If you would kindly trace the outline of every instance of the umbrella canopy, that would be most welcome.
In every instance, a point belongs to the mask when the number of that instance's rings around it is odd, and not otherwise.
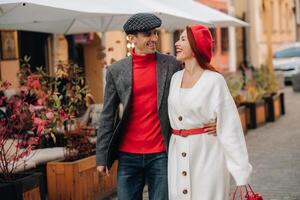
[[[146,12],[153,13],[159,16],[163,22],[162,27],[168,30],[173,30],[183,28],[188,24],[197,23],[210,24],[210,22],[194,16],[186,12],[181,11],[173,7],[171,8],[165,4],[160,4],[159,10],[156,5],[147,4],[145,0],[128,0],[124,1],[120,0],[90,0],[86,1],[80,0],[26,0],[22,1],[14,0],[0,0],[0,29],[10,29],[25,30],[52,33],[60,33],[69,34],[87,32],[101,32],[115,30],[121,30],[124,23],[131,15],[140,12]]]
[[[211,22],[214,26],[222,27],[235,26],[248,26],[248,23],[226,14],[222,12],[192,0],[163,0],[165,1],[157,0],[148,0],[148,5],[151,4],[155,7],[160,7],[161,4],[164,4],[171,8],[175,8],[179,9],[183,12],[189,13],[189,15],[194,17],[195,18],[200,19]]]

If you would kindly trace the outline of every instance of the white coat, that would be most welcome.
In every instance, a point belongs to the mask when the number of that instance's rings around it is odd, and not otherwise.
[[[248,156],[243,131],[237,109],[226,83],[222,75],[218,73],[207,70],[205,70],[199,79],[192,88],[187,90],[180,96],[182,77],[185,70],[181,70],[173,75],[171,82],[168,103],[168,109],[171,126],[174,129],[190,129],[199,128],[213,119],[217,119],[217,136],[202,134],[192,135],[185,137],[172,134],[169,147],[168,169],[169,195],[170,200],[228,200],[230,184],[230,177],[229,172],[233,177],[237,185],[244,185],[248,183],[252,168],[248,161]]]

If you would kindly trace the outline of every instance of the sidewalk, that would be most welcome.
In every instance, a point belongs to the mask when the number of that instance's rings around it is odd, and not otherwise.
[[[251,183],[254,190],[263,194],[264,200],[300,200],[300,93],[294,93],[291,87],[287,87],[285,90],[286,115],[282,116],[279,120],[274,123],[269,123],[257,129],[248,131],[246,138],[250,161],[253,166],[253,171]],[[146,191],[144,195],[144,200],[148,199]],[[116,200],[116,197],[112,197],[111,200]],[[232,190],[234,187],[232,183]]]
[[[294,93],[291,87],[287,87],[285,90],[285,96],[286,114],[274,123],[268,123],[264,126],[253,131],[249,131],[246,137],[247,145],[250,157],[250,161],[253,166],[252,184],[255,189],[264,195],[264,199],[271,200],[300,200],[300,93]]]

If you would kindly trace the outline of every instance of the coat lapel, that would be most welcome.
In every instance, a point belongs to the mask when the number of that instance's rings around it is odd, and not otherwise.
[[[157,92],[158,96],[157,101],[158,111],[160,108],[161,103],[164,93],[164,91],[167,77],[168,69],[167,59],[159,53],[156,53],[157,58],[156,69],[157,86]]]
[[[131,98],[132,92],[132,56],[130,56],[126,58],[123,64],[121,73],[122,75],[122,80],[123,78],[122,84],[124,84],[125,91],[124,92],[124,108],[126,108],[130,105],[129,104]]]

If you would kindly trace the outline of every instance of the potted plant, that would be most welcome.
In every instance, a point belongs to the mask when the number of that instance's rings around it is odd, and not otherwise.
[[[65,138],[65,157],[63,160],[48,162],[47,165],[47,174],[48,196],[48,200],[71,199],[100,199],[114,191],[116,187],[116,165],[112,168],[111,177],[100,177],[96,169],[95,144],[91,144],[90,140],[90,136],[95,133],[95,129],[90,127],[86,127],[80,123],[79,118],[85,110],[86,101],[85,97],[88,91],[88,90],[84,83],[84,75],[81,68],[77,65],[68,63],[64,64],[60,63],[57,68],[55,79],[57,84],[53,87],[55,92],[52,93],[49,98],[50,105],[55,108],[59,108],[60,116],[64,116],[65,120],[60,125]],[[60,186],[64,184],[64,188]]]
[[[59,113],[60,106],[55,104],[55,100],[52,88],[54,88],[56,84],[55,80],[46,74],[41,68],[37,68],[33,70],[29,63],[31,57],[25,56],[21,61],[20,71],[18,72],[21,88],[25,93],[26,101],[38,106],[42,106],[49,111],[48,116],[51,117],[51,121],[48,125],[46,129],[40,139],[39,148],[43,148],[52,147],[56,146],[56,141],[61,141],[61,139],[58,140],[56,135],[57,121],[59,118]],[[63,146],[60,143],[59,146]]]
[[[263,98],[266,104],[266,120],[270,122],[270,121],[274,121],[278,119],[281,115],[282,104],[281,102],[280,93],[278,93],[279,88],[279,84],[276,78],[274,71],[270,71],[270,70],[267,66],[262,65],[260,69],[257,70],[256,81],[256,86],[261,89],[265,91]]]
[[[28,102],[23,88],[16,94],[9,97],[5,96],[5,91],[10,88],[10,84],[5,80],[0,87],[0,165],[0,188],[1,198],[6,199],[26,199],[26,197],[33,197],[37,199],[44,199],[44,189],[42,186],[42,175],[39,173],[23,173],[26,169],[28,156],[34,148],[38,145],[40,137],[41,137],[50,120],[47,116],[47,113],[42,106],[37,106]]]
[[[227,73],[229,74],[225,74],[225,79],[226,81],[231,94],[237,106],[240,118],[244,133],[245,135],[247,132],[246,113],[246,107],[243,105],[241,105],[242,98],[241,93],[244,82],[242,74],[238,73]]]
[[[248,81],[245,85],[243,93],[243,100],[242,105],[245,105],[247,114],[246,116],[247,124],[247,128],[251,129],[256,128],[261,125],[265,124],[266,120],[265,106],[265,102],[262,99],[264,92],[261,88],[257,88],[254,82],[252,81]]]
[[[89,142],[90,135],[94,133],[91,129],[87,129],[74,120],[70,120],[66,126],[67,128],[65,133],[67,142],[66,141],[65,159],[60,161],[55,161],[47,163],[48,198],[49,200],[54,199],[101,199],[115,191],[116,185],[116,165],[112,168],[111,177],[100,177],[96,169],[95,146]],[[65,185],[67,187],[60,187],[61,184]],[[71,182],[75,184],[67,184]]]

